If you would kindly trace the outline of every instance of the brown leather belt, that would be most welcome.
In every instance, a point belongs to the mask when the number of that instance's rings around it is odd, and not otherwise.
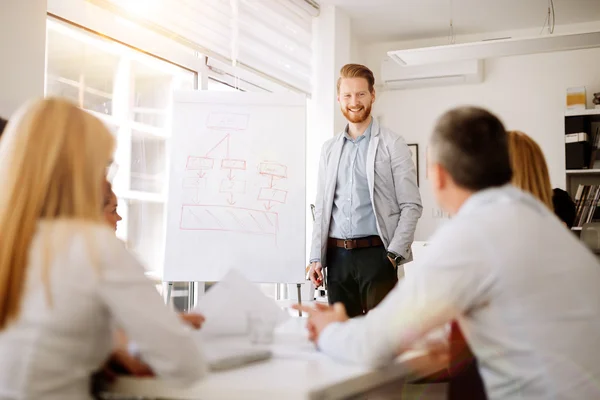
[[[383,244],[382,240],[377,236],[372,236],[372,237],[352,239],[348,239],[344,240],[342,239],[328,238],[328,247],[336,247],[343,248],[349,250],[360,248],[366,248],[371,247],[382,246]]]

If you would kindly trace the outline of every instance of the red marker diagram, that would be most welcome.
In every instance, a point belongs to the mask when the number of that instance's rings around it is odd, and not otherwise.
[[[256,174],[248,175],[248,162],[244,157],[243,136],[249,124],[249,115],[216,112],[209,115],[206,125],[211,131],[218,133],[219,137],[204,154],[187,156],[182,184],[183,194],[181,211],[180,230],[225,231],[256,235],[277,235],[279,222],[279,213],[273,209],[286,203],[288,194],[284,184],[288,178],[288,166],[274,161],[258,162]],[[248,184],[246,178],[256,181],[261,179],[261,184]]]
[[[260,210],[230,206],[210,205],[183,205],[181,214],[180,229],[185,230],[220,231],[238,232],[243,233],[259,235],[276,235],[278,231],[278,222],[279,218],[277,213]]]
[[[259,174],[260,174],[269,178],[269,183],[267,187],[262,187],[259,192],[258,200],[264,202],[264,208],[270,211],[273,207],[273,203],[285,204],[287,197],[287,191],[276,187],[275,180],[287,179],[287,166],[273,162],[262,162],[259,166]]]
[[[213,112],[209,114],[206,126],[210,129],[221,130],[235,131],[239,131],[246,130],[248,126],[249,119],[249,115],[245,114],[241,114],[220,112]]]

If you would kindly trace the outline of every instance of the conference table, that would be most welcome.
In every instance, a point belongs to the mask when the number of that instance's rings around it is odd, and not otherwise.
[[[426,345],[404,353],[392,364],[386,367],[377,369],[340,363],[320,353],[308,339],[304,318],[290,318],[290,320],[276,331],[272,345],[264,345],[272,351],[273,355],[271,359],[237,368],[209,374],[206,378],[189,387],[184,388],[157,378],[141,378],[123,377],[114,382],[109,389],[112,398],[159,399],[186,400],[191,399],[218,400],[249,399],[274,400],[278,399],[301,400],[309,399],[314,400],[358,398],[376,398],[369,394],[388,392],[381,398],[390,398],[389,392],[401,391],[403,384],[446,370],[448,363],[447,352],[431,352]],[[255,346],[245,337],[218,338],[222,345],[229,341],[232,346]]]

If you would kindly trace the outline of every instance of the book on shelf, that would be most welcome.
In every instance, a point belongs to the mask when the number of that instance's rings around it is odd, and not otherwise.
[[[580,227],[584,224],[595,220],[600,219],[600,214],[598,211],[598,207],[600,204],[600,185],[586,185],[580,184],[576,192],[575,196],[576,214],[574,223],[574,227]]]
[[[573,133],[567,134],[565,136],[565,143],[571,143],[584,141],[588,141],[588,134],[585,132],[581,132],[577,133]]]
[[[590,157],[589,168],[592,169],[600,166],[600,160],[597,160],[597,156],[600,155],[600,152],[597,151],[600,146],[600,125],[592,135],[591,140],[591,153]]]

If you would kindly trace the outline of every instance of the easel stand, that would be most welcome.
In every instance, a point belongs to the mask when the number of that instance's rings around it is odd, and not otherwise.
[[[188,299],[187,310],[188,312],[192,311],[195,306],[195,282],[188,282]],[[173,292],[173,288],[174,282],[163,282],[164,300],[168,306],[171,302]]]
[[[195,296],[195,282],[188,282],[188,311],[194,310],[195,302],[194,303]],[[174,282],[163,282],[163,287],[165,304],[169,305],[171,301],[173,290],[173,286]],[[301,292],[301,285],[299,282],[297,285],[297,291],[298,305],[302,305]],[[278,300],[280,297],[280,291],[278,285],[277,290],[277,294]],[[300,317],[303,315],[301,310],[297,310]]]
[[[299,282],[297,285],[297,290],[298,304],[300,307],[302,303],[301,300],[301,285]],[[298,310],[299,315],[301,318],[302,314],[302,311],[300,310]]]

